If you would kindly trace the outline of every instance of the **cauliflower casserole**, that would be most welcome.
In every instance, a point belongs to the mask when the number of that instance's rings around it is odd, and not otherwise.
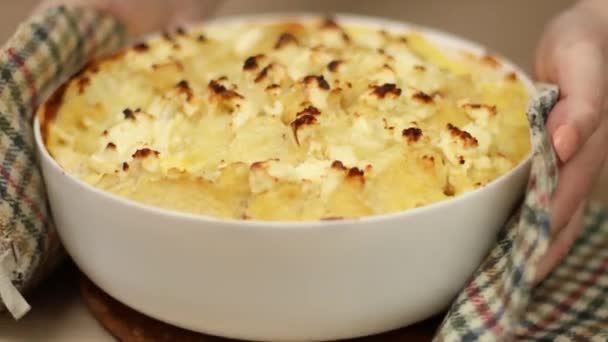
[[[39,109],[47,150],[66,172],[97,188],[148,205],[219,218],[294,221],[355,218],[397,212],[442,201],[482,187],[513,168],[530,152],[529,128],[525,113],[529,93],[524,83],[493,56],[443,49],[418,32],[392,32],[362,25],[348,25],[326,18],[310,20],[216,24],[166,33],[89,64]]]

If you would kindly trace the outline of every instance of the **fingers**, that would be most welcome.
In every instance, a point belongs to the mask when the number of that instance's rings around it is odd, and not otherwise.
[[[578,207],[567,226],[556,235],[552,240],[549,248],[546,254],[539,262],[535,277],[535,284],[546,278],[551,271],[562,261],[569,252],[573,244],[584,229],[584,215],[586,204],[586,202],[582,202]]]
[[[590,138],[601,123],[604,106],[604,96],[606,91],[604,58],[601,45],[583,41],[574,43],[561,51],[555,56],[558,69],[556,79],[561,89],[562,97],[550,115],[547,125],[553,141],[554,147],[559,158],[564,163],[570,160]]]
[[[558,232],[561,228],[565,226],[580,204],[587,197],[600,173],[606,157],[606,144],[608,136],[608,125],[603,122],[587,142],[581,152],[577,154],[566,164],[560,169],[560,179],[552,200],[551,207],[551,225],[554,232]]]

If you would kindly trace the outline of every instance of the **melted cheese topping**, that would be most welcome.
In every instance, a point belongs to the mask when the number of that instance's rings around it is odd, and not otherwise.
[[[359,217],[390,213],[441,201],[480,187],[512,169],[530,150],[528,123],[524,111],[529,94],[523,84],[492,57],[441,49],[416,32],[388,32],[374,28],[342,25],[327,19],[321,21],[218,25],[171,33],[135,46],[107,59],[96,61],[69,82],[67,88],[41,110],[46,119],[45,140],[50,153],[66,171],[96,187],[139,202],[175,210],[227,218],[267,220],[310,220]]]

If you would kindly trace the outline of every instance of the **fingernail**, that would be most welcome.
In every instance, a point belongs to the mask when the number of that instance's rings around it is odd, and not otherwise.
[[[578,134],[576,130],[572,127],[568,125],[562,125],[554,132],[553,137],[553,144],[557,154],[560,160],[565,163],[574,155],[578,148]]]

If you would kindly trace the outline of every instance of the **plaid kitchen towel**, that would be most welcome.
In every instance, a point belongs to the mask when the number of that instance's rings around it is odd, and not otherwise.
[[[589,228],[576,244],[567,259],[537,288],[532,287],[536,262],[546,251],[550,240],[549,217],[549,200],[557,184],[557,162],[544,126],[548,114],[558,98],[558,89],[544,85],[530,104],[528,111],[531,127],[534,150],[528,191],[520,209],[502,231],[495,246],[458,296],[435,337],[436,342],[467,341],[608,341],[608,306],[604,302],[608,294],[608,247],[608,223],[604,209],[598,206],[588,208],[586,219]],[[48,211],[41,177],[36,165],[31,123],[34,110],[64,79],[78,70],[92,57],[121,46],[125,38],[125,30],[115,19],[89,10],[56,7],[28,21],[6,45],[0,60],[0,187],[0,299],[17,318],[28,311],[17,290],[25,290],[58,259],[60,249]]]
[[[528,187],[524,201],[517,213],[507,224],[493,249],[459,295],[441,326],[435,341],[493,341],[512,340],[518,325],[528,306],[537,262],[546,252],[550,239],[549,210],[549,200],[556,187],[558,177],[556,156],[545,130],[545,120],[558,99],[559,93],[557,87],[540,85],[538,91],[538,95],[529,103],[528,112],[534,151]]]
[[[502,231],[495,246],[455,300],[435,338],[435,342],[479,341],[608,341],[608,223],[605,208],[596,204],[589,206],[585,214],[586,231],[578,240],[567,257],[542,284],[534,289],[533,284],[537,263],[547,250],[550,242],[549,201],[557,185],[558,175],[557,161],[545,127],[546,118],[559,97],[558,89],[554,86],[540,85],[537,96],[529,104],[528,113],[534,150],[530,177],[527,192],[522,206]]]
[[[24,291],[33,286],[60,260],[62,254],[46,201],[44,186],[37,163],[32,127],[32,116],[38,105],[68,77],[83,67],[90,58],[111,51],[122,44],[127,32],[114,17],[91,10],[56,7],[32,18],[19,27],[15,35],[3,46],[0,58],[0,298],[6,308],[18,319],[30,309],[17,290]]]
[[[520,341],[574,341],[578,342],[589,341],[608,341],[608,213],[605,207],[594,203],[587,210],[585,218],[587,229],[581,238],[577,241],[568,257],[543,283],[532,292],[530,304],[515,328],[515,334]]]

